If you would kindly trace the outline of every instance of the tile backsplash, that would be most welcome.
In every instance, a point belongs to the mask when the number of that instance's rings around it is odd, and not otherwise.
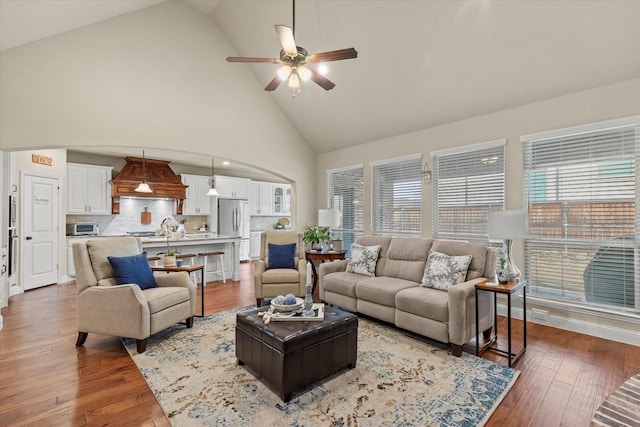
[[[130,231],[141,232],[155,232],[160,226],[163,219],[167,217],[171,217],[178,221],[186,220],[185,224],[187,232],[198,231],[207,220],[207,216],[197,216],[173,215],[172,212],[173,201],[162,199],[148,199],[126,198],[120,198],[120,214],[116,215],[66,215],[66,223],[81,222],[98,222],[100,229],[100,234],[107,235],[120,235]],[[141,214],[146,206],[151,214],[151,224],[141,224]]]

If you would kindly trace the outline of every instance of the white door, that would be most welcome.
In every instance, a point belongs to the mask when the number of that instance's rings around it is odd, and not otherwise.
[[[58,274],[58,264],[59,232],[58,228],[59,202],[59,179],[26,174],[23,177],[23,185],[20,245],[21,274],[24,291],[57,282]]]

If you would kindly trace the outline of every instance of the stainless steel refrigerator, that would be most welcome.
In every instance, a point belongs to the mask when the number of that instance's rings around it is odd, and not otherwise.
[[[248,200],[244,199],[228,199],[218,198],[218,210],[217,214],[218,226],[218,236],[232,236],[241,238],[240,249],[240,261],[250,260],[250,220],[248,208]]]

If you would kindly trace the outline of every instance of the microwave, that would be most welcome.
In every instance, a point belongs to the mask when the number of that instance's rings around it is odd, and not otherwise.
[[[99,224],[94,222],[79,222],[77,223],[70,223],[66,224],[66,234],[70,236],[99,235]]]

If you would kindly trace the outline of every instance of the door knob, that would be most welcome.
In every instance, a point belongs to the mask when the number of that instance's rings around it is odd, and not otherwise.
[[[32,240],[32,236],[28,236],[24,239],[28,240]]]

